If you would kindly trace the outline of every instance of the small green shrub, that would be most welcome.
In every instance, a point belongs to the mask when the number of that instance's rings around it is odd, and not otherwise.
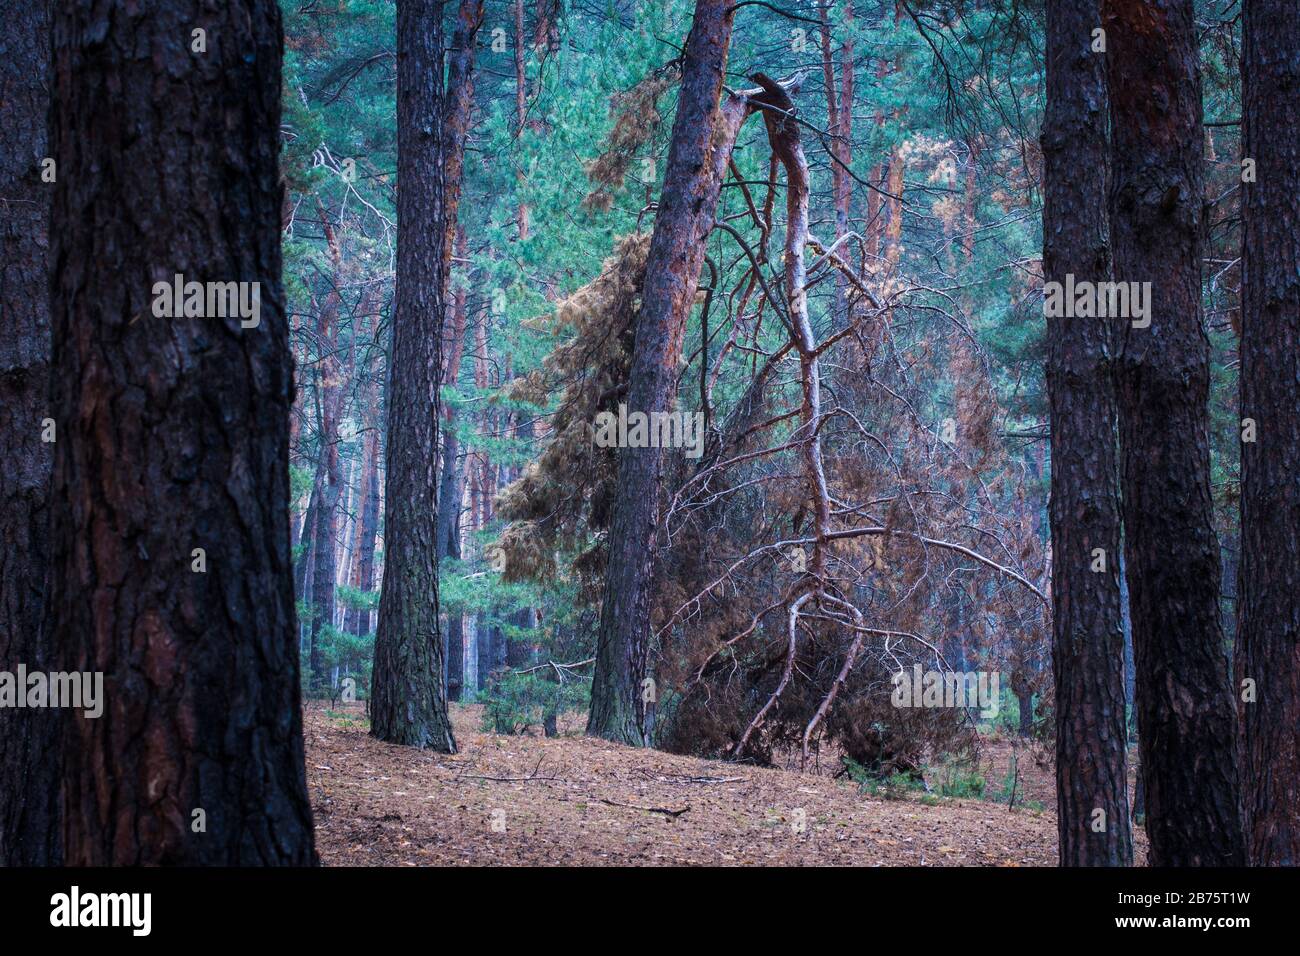
[[[976,799],[981,799],[985,796],[986,782],[977,765],[969,761],[947,761],[938,768],[938,793],[945,797]]]
[[[569,711],[585,709],[589,700],[590,686],[587,681],[571,680],[561,684],[545,677],[545,670],[525,674],[508,672],[503,677],[494,680],[482,691],[481,698],[485,704],[482,720],[483,730],[496,734],[513,735],[525,733],[530,727],[543,725],[547,719]]]

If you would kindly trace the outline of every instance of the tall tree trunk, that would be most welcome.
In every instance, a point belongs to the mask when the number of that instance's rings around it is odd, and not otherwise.
[[[472,623],[471,631],[475,649],[476,671],[476,679],[475,686],[478,691],[482,691],[486,688],[494,666],[494,648],[492,630],[484,615],[478,614],[471,617]]]
[[[442,468],[440,479],[437,545],[439,559],[460,559],[460,517],[463,482],[462,457],[459,453],[460,446],[454,432],[456,415],[449,409],[443,441]],[[460,700],[465,680],[465,668],[461,614],[448,609],[447,660],[446,664],[448,696],[450,700]]]
[[[720,170],[714,161],[715,128],[734,15],[730,0],[697,0],[692,28],[686,44],[680,92],[662,194],[648,257],[641,311],[635,335],[628,399],[628,409],[646,413],[670,410],[673,400],[685,326],[697,289],[706,238],[713,225],[725,159]],[[587,733],[634,745],[648,745],[651,729],[647,726],[643,687],[648,671],[651,567],[660,507],[659,499],[663,465],[661,448],[628,448],[620,454],[590,711]]]
[[[905,160],[901,130],[900,139],[893,147],[886,165],[884,190],[887,195],[881,198],[887,214],[887,221],[883,223],[883,252],[885,272],[890,273],[896,271],[901,260],[903,224],[903,204],[905,185]],[[904,15],[903,4],[896,0],[894,7],[894,31],[896,37]],[[905,66],[904,56],[900,53],[885,71],[883,75],[900,72]],[[900,120],[907,110],[907,106],[893,111],[894,120]]]
[[[464,616],[465,679],[463,693],[482,690],[483,686],[482,672],[479,666],[480,654],[478,638],[477,616],[472,614]]]
[[[479,658],[481,687],[498,680],[506,663],[507,652],[505,635],[497,619],[498,608],[494,605],[479,621],[480,654]],[[481,449],[477,458],[479,466],[477,488],[479,498],[475,528],[480,529],[487,527],[492,520],[497,483],[498,465],[492,461],[487,450]],[[490,324],[490,316],[484,315],[476,327],[476,386],[484,391],[493,385],[491,369],[491,345],[488,335]],[[495,435],[497,430],[498,413],[489,406],[483,410],[479,432],[484,435]]]
[[[357,555],[354,565],[353,587],[361,593],[374,590],[375,574],[375,554],[378,531],[380,503],[382,494],[378,465],[381,453],[381,444],[376,411],[373,417],[367,419],[369,430],[365,437],[363,454],[366,460],[361,490],[360,513],[358,520]],[[364,635],[370,631],[370,612],[354,609],[347,630],[354,635]]]
[[[853,181],[847,170],[852,159],[852,110],[855,93],[854,33],[854,9],[852,0],[844,0],[841,21],[845,30],[841,46],[840,60],[841,64],[841,87],[839,101],[840,158],[845,167],[835,199],[837,215],[837,237],[848,231],[851,214],[851,202]]]
[[[306,414],[304,407],[305,390],[296,386],[294,402],[290,416],[290,462],[291,470],[296,467],[301,468],[303,463],[301,429],[302,421]],[[291,499],[290,512],[290,549],[296,552],[303,538],[302,510],[308,506],[300,496]],[[295,598],[300,598],[301,581],[300,562],[295,562]],[[291,322],[291,342],[297,330]]]
[[[445,283],[450,281],[453,250],[458,233],[458,213],[462,191],[465,145],[474,103],[474,71],[476,48],[476,38],[484,17],[484,0],[461,0],[450,54],[447,80],[446,115],[444,124],[445,154],[445,254],[448,265],[444,277]]]
[[[1047,380],[1051,419],[1051,492],[1053,661],[1056,690],[1056,763],[1059,858],[1061,866],[1127,866],[1132,864],[1132,838],[1127,796],[1124,652],[1120,592],[1121,523],[1118,484],[1117,409],[1111,362],[1111,329],[1107,322],[1089,318],[1048,318]],[[1111,271],[1107,213],[1107,97],[1104,55],[1091,52],[1092,31],[1100,21],[1099,0],[1049,0],[1046,12],[1046,67],[1047,103],[1041,139],[1045,179],[1043,220],[1045,281],[1065,283],[1067,274],[1092,282],[1109,281]],[[1095,810],[1105,813],[1098,828]]]
[[[473,454],[474,468],[474,479],[471,492],[472,502],[472,523],[474,530],[482,530],[491,522],[494,498],[496,469],[486,448],[480,448]],[[474,328],[475,338],[474,373],[475,387],[482,393],[493,386],[491,368],[490,315],[481,312]],[[495,435],[496,412],[492,404],[486,404],[481,411],[479,421],[479,433],[483,435]]]
[[[536,608],[526,606],[518,609],[512,616],[511,623],[516,630],[524,632],[525,636],[517,636],[506,640],[506,667],[519,668],[533,662],[538,615]],[[520,412],[515,415],[518,424],[514,427],[512,437],[517,441],[530,444],[534,437],[534,426],[532,420],[526,417],[526,412]],[[517,479],[516,474],[503,479],[503,485]]]
[[[514,0],[513,6],[514,22],[514,57],[516,106],[515,129],[515,137],[521,139],[525,126],[527,112],[526,99],[527,94],[526,73],[526,47],[524,5],[523,0]],[[521,200],[518,209],[519,240],[528,240],[530,233],[530,210],[528,204]],[[522,167],[516,175],[521,188],[527,183],[527,177]]]
[[[559,19],[563,12],[562,5],[562,0],[537,0],[536,6],[537,14],[533,44],[539,55],[544,55],[552,49],[559,40]]]
[[[854,14],[852,0],[845,0],[838,18],[845,32],[840,49],[841,82],[837,91],[834,71],[832,33],[830,19],[831,0],[822,0],[820,7],[823,81],[826,92],[828,119],[827,131],[830,137],[829,151],[831,155],[832,199],[836,217],[835,238],[840,239],[848,230],[852,182],[848,168],[851,160],[852,108],[854,93],[854,75],[853,44]],[[837,277],[837,289],[843,277]]]
[[[1238,639],[1240,676],[1255,681],[1255,701],[1243,704],[1245,807],[1250,862],[1260,865],[1300,865],[1300,693],[1300,487],[1300,377],[1295,369],[1300,350],[1300,7],[1292,0],[1245,0],[1243,28],[1244,156],[1255,161],[1255,181],[1243,184],[1243,269],[1241,345],[1241,415],[1256,421],[1257,440],[1242,444],[1241,544]]]
[[[379,375],[373,356],[375,352],[371,337],[379,324],[377,315],[371,311],[377,308],[376,297],[367,295],[362,306],[361,327],[363,354],[360,370],[365,382],[362,390],[360,419],[363,431],[361,446],[361,475],[358,487],[358,499],[354,541],[351,586],[356,592],[370,592],[374,586],[375,555],[381,494],[379,475],[379,461],[381,453]],[[369,632],[370,611],[353,608],[348,611],[344,628],[348,633],[360,636]]]
[[[974,260],[976,235],[978,228],[978,204],[979,200],[978,173],[980,150],[980,144],[977,138],[973,138],[968,144],[969,156],[964,178],[963,201],[963,226],[965,233],[962,244],[965,259],[969,262]],[[1104,203],[1104,180],[1101,199]]]
[[[445,421],[442,454],[442,470],[440,478],[437,546],[439,559],[447,558],[460,559],[461,516],[465,469],[468,456],[460,454],[460,443],[455,433],[456,413],[450,405]],[[462,614],[448,610],[447,673],[448,697],[459,701],[461,688],[465,686]]]
[[[465,284],[451,289],[452,262],[467,255],[467,234],[457,220],[462,189],[465,145],[474,103],[475,38],[484,18],[483,0],[461,0],[448,71],[448,90],[444,136],[446,157],[446,218],[444,238],[447,266],[444,276],[444,299],[452,300],[453,322],[444,324],[442,386],[455,383],[461,360],[467,316]],[[459,443],[455,436],[455,406],[447,404],[443,434],[437,541],[438,558],[460,557],[459,524],[462,473],[459,467]],[[447,699],[460,701],[464,678],[464,645],[460,614],[448,611],[445,660]]]
[[[829,138],[828,151],[831,157],[832,201],[838,213],[839,202],[845,171],[839,160],[841,156],[841,137],[843,133],[840,126],[842,116],[838,101],[838,88],[836,82],[833,57],[833,39],[830,18],[831,0],[819,0],[820,33],[822,56],[822,74],[827,110],[827,133]],[[839,221],[837,215],[836,234],[837,239],[842,235],[846,224]],[[837,290],[843,283],[842,276],[836,276]]]
[[[456,384],[464,352],[465,334],[468,322],[467,289],[464,282],[458,284],[456,288],[451,288],[449,268],[447,295],[452,303],[453,320],[448,326],[443,337],[443,363],[439,379],[443,387]],[[453,257],[449,261],[467,257],[467,236],[463,227],[457,227],[454,244],[449,249]],[[446,417],[451,417],[454,405],[443,410]]]
[[[52,184],[41,181],[46,156],[49,56],[49,12],[45,0],[16,5],[8,14],[0,60],[0,415],[0,444],[5,450],[5,466],[0,469],[0,670],[13,671],[22,663],[32,672],[58,669],[42,618],[49,555],[48,500],[52,446],[43,440],[50,382],[50,339],[47,279],[47,217]],[[50,865],[59,862],[58,786],[60,717],[57,710],[42,708],[0,709],[0,865]],[[63,438],[56,425],[53,439]]]
[[[447,711],[439,620],[436,541],[439,392],[445,273],[443,185],[443,100],[441,3],[436,0],[397,0],[398,251],[389,380],[385,509],[385,562],[376,639],[371,708],[372,734],[382,740],[454,753],[455,745]]]
[[[1113,172],[1109,203],[1115,280],[1151,284],[1149,329],[1123,322],[1118,384],[1126,558],[1137,672],[1137,702],[1151,864],[1165,866],[1238,865],[1244,862],[1234,708],[1219,609],[1220,558],[1212,520],[1208,426],[1209,347],[1201,307],[1203,144],[1200,77],[1193,0],[1106,0],[1103,6],[1110,88]]]
[[[361,474],[360,459],[361,447],[359,442],[355,454],[348,454],[345,449],[340,453],[342,488],[338,510],[339,555],[335,587],[351,586],[355,541],[359,526],[358,522]],[[336,627],[342,630],[348,609],[336,600],[335,617]]]
[[[273,0],[177,1],[135,9],[116,4],[59,3],[54,16],[51,152],[60,161],[51,222],[54,408],[60,431],[53,469],[50,602],[54,641],[66,651],[69,670],[103,673],[103,716],[66,715],[62,780],[64,854],[69,865],[305,865],[315,863],[310,806],[306,790],[289,532],[288,447],[293,368],[281,281],[279,148],[282,39],[279,8]],[[260,313],[256,327],[243,327],[239,317],[158,317],[152,309],[178,272],[191,282],[260,282]],[[190,36],[197,23],[207,31],[207,52],[190,52]],[[195,571],[196,548],[206,551],[206,572]]]
[[[460,525],[465,476],[470,456],[461,454],[461,446],[456,433],[457,409],[453,403],[448,403],[444,410],[444,419],[437,530],[438,558],[461,558]],[[449,700],[460,700],[466,684],[463,619],[461,613],[448,610],[446,678]],[[452,291],[453,312],[452,333],[444,342],[449,353],[443,367],[442,378],[444,386],[455,382],[463,350],[465,328],[467,317],[465,288],[461,286]],[[457,236],[457,247],[463,254],[466,234],[460,229]]]
[[[852,49],[853,9],[851,0],[846,0],[841,17],[846,32],[841,47],[842,88],[837,89],[834,70],[832,32],[830,20],[830,0],[822,0],[820,7],[823,84],[825,91],[828,118],[827,124],[832,182],[832,204],[835,211],[835,240],[840,240],[848,231],[851,182],[848,172],[850,158],[851,110],[853,91],[853,70]],[[838,270],[835,276],[835,313],[842,316],[845,304],[846,279]]]
[[[873,269],[878,269],[882,246],[882,239],[885,227],[885,215],[888,207],[884,204],[881,190],[885,188],[888,175],[887,164],[878,162],[872,168],[868,175],[869,182],[876,187],[868,190],[867,219],[865,229],[866,248],[865,253],[866,258]],[[875,78],[879,86],[889,75],[891,68],[889,62],[883,58],[879,58],[875,71]],[[886,116],[883,109],[877,108],[874,119],[878,135],[885,125]]]
[[[884,256],[887,270],[891,272],[897,269],[901,260],[901,245],[903,226],[903,200],[905,185],[905,160],[901,145],[893,149],[889,160],[885,182],[886,195],[883,201],[889,218],[884,225]]]
[[[313,546],[315,531],[315,513],[318,493],[315,482],[308,497],[308,505],[303,519],[300,540],[302,549],[294,568],[295,600],[309,603],[311,599],[311,584],[313,560]]]
[[[341,243],[322,205],[317,202],[333,270],[321,305],[317,335],[319,380],[318,399],[321,410],[313,532],[311,620],[309,638],[309,664],[308,683],[312,693],[320,693],[325,678],[322,651],[323,629],[333,627],[336,608],[336,590],[339,500],[343,484],[340,467],[339,432],[343,394],[341,364],[338,355],[337,329],[341,303],[339,287],[343,279]]]

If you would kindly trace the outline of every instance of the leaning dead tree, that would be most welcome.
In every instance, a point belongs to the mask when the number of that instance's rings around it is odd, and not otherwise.
[[[727,91],[715,115],[716,165],[730,171],[729,194],[701,247],[707,272],[697,299],[702,346],[682,356],[675,391],[679,405],[695,406],[709,426],[702,459],[671,456],[664,473],[665,501],[655,531],[656,586],[649,602],[651,660],[661,696],[659,743],[683,751],[767,762],[778,751],[812,752],[829,735],[855,760],[878,768],[916,770],[922,743],[962,732],[962,712],[898,711],[889,706],[890,677],[914,663],[971,670],[1046,652],[1044,560],[1025,499],[1025,477],[993,462],[993,390],[969,326],[939,292],[905,281],[854,232],[823,242],[809,228],[810,177],[800,133],[807,127],[794,105],[803,76],[779,82],[755,73],[753,90]],[[605,587],[617,462],[614,451],[594,445],[592,422],[626,400],[632,345],[646,276],[648,236],[624,239],[600,276],[535,324],[565,337],[535,374],[515,385],[513,398],[543,405],[559,390],[549,446],[501,498],[500,514],[512,522],[502,538],[506,578],[577,574],[590,601]],[[916,347],[913,308],[921,316],[939,315],[957,340],[942,357],[955,381],[956,421],[937,428],[903,353]],[[734,151],[738,133],[753,114],[762,114],[769,150],[765,196],[752,193],[751,158]],[[810,297],[836,278],[848,289],[848,308],[834,310],[831,329],[809,308]],[[784,191],[784,239],[776,199]]]
[[[772,743],[797,743],[803,759],[868,648],[875,650],[877,676],[896,673],[905,658],[926,657],[948,668],[941,647],[906,626],[883,624],[866,614],[856,598],[868,574],[886,570],[885,548],[894,540],[923,564],[931,551],[948,552],[1001,574],[1045,605],[1046,598],[1013,554],[997,561],[972,546],[934,536],[899,512],[871,521],[873,505],[911,506],[900,498],[855,503],[844,492],[845,443],[887,448],[847,403],[827,401],[822,362],[854,340],[865,363],[877,354],[883,324],[907,288],[891,276],[878,283],[854,270],[843,255],[853,234],[825,244],[811,235],[809,224],[810,178],[794,102],[802,77],[780,84],[760,73],[752,77],[759,89],[733,95],[731,102],[762,113],[774,162],[785,172],[786,222],[780,274],[765,275],[765,262],[732,227],[724,226],[752,262],[747,287],[774,310],[782,332],[756,387],[778,376],[779,363],[797,362],[795,399],[788,411],[742,428],[735,417],[719,432],[719,444],[741,445],[763,431],[772,437],[765,445],[717,455],[680,486],[667,513],[667,541],[695,552],[685,541],[718,516],[719,504],[762,486],[785,488],[767,495],[778,502],[784,493],[794,507],[793,534],[749,547],[710,576],[669,614],[656,633],[660,647],[673,643],[670,630],[710,619],[705,603],[725,604],[738,593],[737,579],[772,561],[790,571],[777,599],[761,604],[734,633],[709,648],[682,686],[682,695],[712,697],[711,678],[738,673],[747,642],[765,645],[759,655],[768,677],[751,713],[722,751],[745,759],[771,752],[772,745],[752,746],[788,695],[797,698],[781,717],[798,712],[801,725],[794,740],[775,739]],[[829,274],[844,279],[851,290],[850,323],[819,336],[814,332],[808,306],[808,288]],[[765,245],[770,234],[774,176],[761,214],[751,199],[747,204]],[[808,673],[805,645],[811,644],[822,679],[792,695],[797,673]],[[792,473],[761,468],[763,460],[784,458],[797,465]],[[852,558],[856,542],[869,541],[865,563]],[[838,447],[828,463],[827,440]],[[742,401],[739,418],[752,417]]]

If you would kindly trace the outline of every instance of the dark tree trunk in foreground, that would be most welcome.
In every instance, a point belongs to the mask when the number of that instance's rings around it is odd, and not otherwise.
[[[1049,318],[1047,377],[1051,418],[1051,482],[1050,515],[1052,539],[1053,660],[1056,691],[1056,764],[1059,858],[1062,866],[1126,866],[1132,863],[1132,837],[1127,800],[1124,657],[1119,574],[1121,538],[1115,396],[1111,365],[1111,324],[1093,318]],[[1096,283],[1110,279],[1110,260],[1106,209],[1107,131],[1105,57],[1090,50],[1092,30],[1100,23],[1099,0],[1049,0],[1046,12],[1046,110],[1041,140],[1044,160],[1044,281],[1064,283],[1067,274]],[[1095,570],[1094,549],[1104,549],[1104,571]],[[1095,825],[1097,808],[1104,812],[1104,830]]]
[[[1241,557],[1239,584],[1239,676],[1255,681],[1255,703],[1243,703],[1245,811],[1250,862],[1260,865],[1300,865],[1300,583],[1300,374],[1295,370],[1300,352],[1300,7],[1292,0],[1245,0],[1243,46],[1244,156],[1255,161],[1255,182],[1243,184],[1243,266],[1241,346],[1241,415],[1256,421],[1256,441],[1242,444]]]
[[[442,639],[439,632],[436,540],[440,354],[444,304],[443,111],[441,2],[434,0],[398,0],[397,12],[398,243],[389,386],[385,499],[384,570],[375,647],[371,709],[372,734],[383,741],[455,752],[445,693]]]
[[[48,557],[48,488],[53,446],[41,440],[48,411],[50,341],[47,289],[47,215],[53,184],[42,181],[42,161],[46,156],[46,115],[48,104],[49,24],[46,0],[33,0],[10,10],[0,41],[0,446],[5,450],[5,465],[0,470],[0,670],[13,672],[19,663],[34,671],[56,669],[42,619]],[[0,709],[0,865],[50,865],[58,862],[59,712],[49,709],[4,709]]]
[[[51,152],[60,162],[51,223],[54,406],[59,428],[53,471],[50,599],[54,640],[67,652],[66,668],[104,674],[102,717],[67,712],[62,783],[67,864],[306,865],[316,862],[305,777],[289,528],[289,419],[293,389],[289,332],[281,285],[279,144],[282,34],[274,0],[231,0],[221,5],[179,0],[166,4],[58,4],[54,22]],[[260,317],[256,327],[241,327],[240,317],[157,317],[155,283],[170,283],[177,272],[192,282],[260,282]],[[207,53],[190,52],[196,23],[207,31]],[[196,548],[206,551],[206,573],[192,570]]]
[[[1201,290],[1203,159],[1201,87],[1192,0],[1107,0],[1104,6],[1112,124],[1113,168],[1110,208],[1115,280],[1151,283],[1150,328],[1136,328],[1124,321],[1118,385],[1126,559],[1137,673],[1136,692],[1151,864],[1168,866],[1238,865],[1244,862],[1235,717],[1219,609],[1220,557],[1212,519],[1208,425],[1209,346],[1202,319]]]
[[[669,411],[673,404],[685,326],[696,292],[704,254],[704,241],[712,228],[725,164],[713,164],[715,128],[734,14],[730,0],[697,0],[692,28],[686,44],[682,78],[665,178],[648,259],[642,306],[635,337],[627,405],[631,412]],[[592,694],[587,733],[633,745],[648,745],[652,729],[647,723],[643,689],[648,667],[652,559],[660,507],[663,449],[630,447],[620,453]]]

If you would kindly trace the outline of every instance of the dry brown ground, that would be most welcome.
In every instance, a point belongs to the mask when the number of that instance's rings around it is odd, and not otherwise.
[[[900,800],[861,794],[856,784],[830,776],[742,766],[620,746],[579,736],[580,720],[561,724],[561,737],[497,736],[479,730],[479,707],[453,705],[453,721],[460,752],[452,757],[382,743],[370,738],[361,705],[332,710],[309,703],[306,715],[307,771],[322,861],[328,865],[688,865],[1054,865],[1055,821],[1051,811],[982,800],[910,796]],[[1051,808],[1051,776],[1021,756],[1022,784],[1029,798]],[[985,747],[991,795],[998,796],[1011,745],[994,742]]]

